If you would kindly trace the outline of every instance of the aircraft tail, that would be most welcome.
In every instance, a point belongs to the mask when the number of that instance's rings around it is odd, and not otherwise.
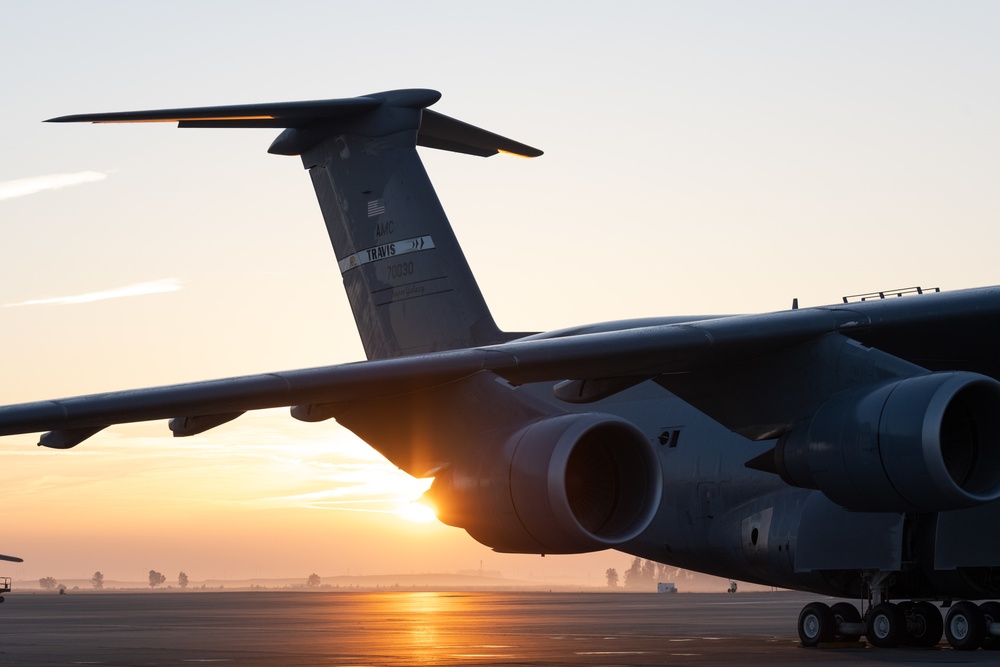
[[[299,155],[310,174],[367,355],[373,359],[498,343],[513,337],[498,329],[415,149],[417,145],[487,157],[501,151],[527,157],[542,155],[541,151],[426,109],[441,97],[435,90],[414,89],[384,92],[350,99],[66,116],[52,121],[129,122],[176,121],[180,127],[265,127],[286,128],[269,147],[272,154]]]

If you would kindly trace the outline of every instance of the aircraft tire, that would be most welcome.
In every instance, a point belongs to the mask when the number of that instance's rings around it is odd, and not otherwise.
[[[991,623],[1000,623],[1000,603],[993,601],[989,601],[978,605],[984,616],[985,626],[985,634],[982,648],[989,650],[1000,650],[1000,637],[992,636],[989,631]]]
[[[841,623],[860,623],[862,619],[859,611],[853,604],[845,602],[840,602],[832,605],[831,610],[834,616],[835,622],[835,626],[838,630],[834,638],[838,641],[851,643],[856,642],[860,639],[860,635],[845,635],[839,633],[839,627]]]
[[[906,634],[906,618],[898,605],[890,603],[881,603],[870,610],[866,623],[866,639],[874,646],[881,648],[895,648],[901,644]]]
[[[808,647],[814,647],[831,641],[835,638],[836,630],[836,621],[833,613],[828,605],[820,602],[814,602],[806,605],[802,610],[798,618],[798,633],[803,646]]]
[[[925,601],[908,603],[903,609],[906,620],[906,629],[904,641],[906,645],[923,648],[929,648],[937,645],[942,638],[944,625],[940,611],[932,604]]]
[[[947,615],[945,622],[945,634],[950,645],[956,650],[974,650],[980,647],[984,640],[986,631],[985,616],[978,606],[971,602],[961,601],[952,606]]]

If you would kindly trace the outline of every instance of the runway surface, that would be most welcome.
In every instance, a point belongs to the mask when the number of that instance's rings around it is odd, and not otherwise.
[[[816,597],[793,593],[679,594],[573,593],[283,592],[159,592],[147,593],[13,594],[0,608],[0,663],[14,665],[289,665],[747,665],[997,664],[998,652],[955,652],[943,644],[935,649],[806,649],[799,646],[794,623],[802,606]]]

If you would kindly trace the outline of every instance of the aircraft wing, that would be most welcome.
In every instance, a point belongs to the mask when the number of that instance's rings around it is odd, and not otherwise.
[[[722,317],[681,323],[554,337],[537,336],[509,343],[330,366],[98,394],[0,407],[0,435],[43,432],[40,445],[68,449],[111,424],[168,419],[175,436],[193,435],[235,418],[247,410],[292,406],[295,416],[308,420],[310,406],[401,396],[436,386],[488,370],[516,385],[544,381],[568,381],[555,386],[556,395],[570,402],[588,402],[587,383],[618,379],[609,386],[624,388],[640,380],[653,379],[733,429],[758,439],[775,435],[774,423],[790,423],[809,410],[811,402],[792,405],[780,400],[781,414],[763,416],[719,408],[732,403],[717,383],[720,373],[738,391],[747,384],[761,396],[755,403],[766,403],[767,396],[795,393],[787,386],[801,365],[836,364],[848,340],[855,348],[876,344],[893,363],[880,362],[883,374],[905,374],[938,364],[948,368],[962,367],[996,377],[1000,371],[977,357],[975,350],[989,349],[1000,333],[1000,287],[996,287],[755,315]],[[778,368],[782,377],[757,383],[762,368]],[[715,392],[699,392],[703,377],[711,377]],[[822,359],[833,348],[839,356]],[[815,400],[826,399],[828,388]],[[594,397],[608,395],[602,389]]]
[[[16,562],[18,563],[23,562],[23,559],[19,557],[11,556],[0,554],[0,560],[5,561],[12,562]]]

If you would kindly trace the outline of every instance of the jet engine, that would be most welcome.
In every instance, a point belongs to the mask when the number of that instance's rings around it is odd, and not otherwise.
[[[823,404],[810,421],[780,438],[775,449],[775,464],[782,479],[791,485],[820,490],[831,500],[850,510],[885,512],[926,512],[956,510],[1000,499],[1000,382],[985,376],[968,372],[938,372],[911,377],[836,395]]]
[[[615,416],[591,413],[576,413],[542,418],[505,437],[500,437],[488,455],[454,463],[437,475],[427,496],[443,522],[466,529],[476,540],[501,552],[532,553],[578,553],[613,548],[638,536],[650,523],[658,507],[662,491],[662,473],[652,443],[636,426]]]

